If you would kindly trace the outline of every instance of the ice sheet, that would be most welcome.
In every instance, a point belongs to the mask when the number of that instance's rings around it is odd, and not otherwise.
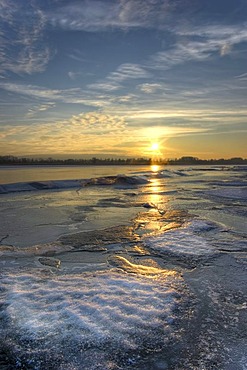
[[[229,187],[218,189],[206,191],[206,194],[214,196],[226,198],[235,199],[247,200],[247,187],[238,188],[234,187]]]

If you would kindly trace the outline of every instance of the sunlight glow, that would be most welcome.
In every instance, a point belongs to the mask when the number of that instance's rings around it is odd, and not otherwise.
[[[152,143],[151,148],[152,151],[158,151],[159,149],[159,144],[157,143]]]

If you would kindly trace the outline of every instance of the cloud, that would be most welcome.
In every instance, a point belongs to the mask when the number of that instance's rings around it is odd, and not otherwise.
[[[113,81],[106,81],[108,80],[104,81],[87,85],[88,88],[91,89],[107,91],[113,91],[117,90],[121,88],[121,85]]]
[[[144,2],[141,0],[121,0],[120,3],[119,19],[124,23],[142,26],[151,27],[158,27],[162,25],[164,21],[168,19],[168,17],[172,11],[176,8],[179,3],[178,1],[174,2],[175,1],[163,0],[147,0]]]
[[[107,27],[113,26],[117,8],[114,4],[101,1],[89,1],[91,2],[84,1],[82,5],[72,1],[71,3],[66,5],[62,7],[61,6],[51,13],[49,15],[49,19],[52,25],[60,28],[79,31],[80,30],[93,31]]]
[[[142,79],[146,79],[152,77],[151,73],[142,66],[138,64],[130,63],[124,63],[119,66],[116,70],[112,72],[107,76],[96,83],[90,84],[86,87],[93,89],[107,91],[113,91],[121,89],[122,87],[121,83],[128,80]]]
[[[4,21],[9,22],[7,23],[12,23],[14,19],[14,15],[16,12],[18,8],[18,6],[16,2],[9,0],[1,0],[0,3],[0,18]]]
[[[83,53],[81,50],[77,49],[74,50],[69,54],[67,56],[72,59],[80,62],[91,62],[93,61],[89,61],[85,56],[85,50]]]
[[[42,98],[47,99],[51,99],[53,96],[55,100],[59,100],[63,98],[63,90],[52,89],[48,89],[33,85],[29,85],[10,83],[0,83],[1,88],[14,93],[30,96]],[[71,91],[71,88],[70,90],[67,91]]]
[[[53,2],[53,7],[44,11],[41,10],[42,3],[40,0],[40,9],[37,5],[39,2],[18,2],[11,0],[2,0],[0,4],[0,16],[2,23],[0,30],[0,37],[1,41],[0,56],[2,66],[0,72],[10,71],[19,74],[31,74],[44,71],[47,65],[54,54],[44,42],[44,34],[48,25],[69,30],[90,31],[95,32],[117,28],[123,29],[134,28],[152,28],[166,30],[178,40],[175,46],[169,50],[162,51],[153,56],[146,66],[139,66],[144,71],[130,70],[131,66],[123,65],[124,70],[115,71],[108,78],[121,82],[127,78],[138,78],[138,72],[140,78],[147,77],[149,71],[144,67],[166,69],[189,60],[195,60],[202,61],[210,57],[214,52],[218,52],[222,57],[230,53],[234,45],[247,41],[247,35],[246,24],[237,25],[215,25],[193,26],[196,22],[195,18],[192,23],[179,22],[182,8],[182,14],[186,14],[186,4],[182,1],[160,0],[126,0],[110,1],[97,0],[87,1]],[[80,61],[85,61],[85,56],[76,52],[69,54],[70,58]],[[70,70],[69,77],[74,80],[78,75]],[[176,16],[178,26],[172,20]],[[194,41],[197,37],[201,41]],[[23,21],[19,21],[20,16]],[[103,86],[99,86],[103,91]]]
[[[192,60],[202,61],[209,58],[210,54],[210,51],[212,51],[212,45],[209,47],[207,44],[198,42],[188,42],[186,45],[178,44],[170,50],[166,51],[159,52],[152,56],[149,61],[148,66],[151,68],[165,70],[171,68],[176,65]]]
[[[69,70],[68,75],[71,80],[75,80],[79,77],[80,77],[82,73],[80,72],[76,72],[70,71]]]
[[[71,30],[95,32],[103,30],[111,30],[117,28],[123,29],[144,27],[147,28],[155,28],[164,27],[164,23],[177,6],[182,4],[182,1],[162,0],[145,0],[145,2],[141,0],[122,0],[114,1],[93,0],[89,1],[83,1],[79,3],[72,0],[68,5],[60,6],[49,13],[48,17],[51,24],[55,27]]]
[[[219,111],[190,109],[177,111],[168,110],[140,110],[133,113],[122,115],[95,112],[83,113],[73,116],[69,119],[30,125],[26,123],[17,125],[4,125],[0,139],[1,153],[11,153],[15,155],[42,154],[75,153],[80,154],[114,153],[120,155],[149,155],[145,152],[150,145],[150,140],[157,140],[162,143],[171,138],[188,137],[199,135],[207,135],[225,133],[231,134],[234,121],[234,133],[246,133],[245,122],[246,110],[241,111],[242,122],[235,118],[237,110]]]
[[[228,108],[230,109],[223,110],[211,108],[205,109],[194,109],[189,108],[185,109],[166,109],[138,110],[128,115],[129,118],[134,119],[164,118],[168,118],[172,117],[177,118],[181,117],[188,118],[192,120],[197,120],[200,118],[206,119],[207,118],[213,120],[217,118],[226,119],[227,117],[231,117],[231,119],[236,116],[237,113],[244,118],[247,114],[247,109],[241,109],[243,110]]]
[[[247,73],[243,73],[243,74],[236,76],[235,78],[241,81],[247,81]]]
[[[140,65],[131,63],[124,63],[118,67],[116,71],[111,73],[107,78],[108,80],[112,80],[118,82],[122,82],[129,79],[138,79],[147,78],[151,77],[151,74]]]
[[[171,28],[170,31],[176,38],[176,42],[166,49],[158,52],[148,57],[142,64],[130,63],[124,63],[118,67],[115,71],[109,73],[106,77],[93,84],[86,86],[90,89],[95,89],[110,92],[122,89],[125,81],[137,79],[146,79],[151,80],[159,70],[161,71],[170,69],[175,66],[184,64],[188,62],[204,62],[219,56],[223,57],[228,54],[232,53],[234,46],[247,41],[247,24],[243,25],[235,26],[210,25],[212,26],[188,27],[185,28],[181,25]],[[167,90],[165,86],[158,83],[148,82],[139,85],[139,90],[146,94],[150,94]]]
[[[135,112],[131,112],[124,117],[129,124],[129,129],[140,129],[150,130],[150,136],[152,131],[160,127],[161,132],[164,127],[164,135],[172,135],[176,136],[179,134],[188,134],[192,133],[194,134],[204,132],[215,132],[215,133],[224,131],[228,127],[232,127],[233,124],[235,132],[241,132],[242,130],[246,130],[246,123],[247,109],[240,110],[236,109],[229,109],[223,110],[210,108],[206,109],[188,109],[160,109],[140,110]]]
[[[159,92],[165,88],[160,84],[154,83],[145,83],[143,84],[142,84],[138,86],[139,90],[147,94],[151,94]]]
[[[109,97],[104,95],[93,93],[89,91],[85,91],[80,88],[60,89],[46,89],[48,88],[32,85],[28,85],[12,83],[0,83],[0,88],[10,92],[14,93],[44,100],[60,101],[61,102],[75,104],[82,104],[88,106],[101,107],[106,106],[110,104]]]
[[[85,153],[83,154],[102,152],[108,152],[117,145],[122,143],[126,139],[128,131],[124,118],[114,115],[101,114],[97,112],[91,112],[86,114],[82,113],[78,115],[74,115],[70,119],[42,124],[36,125],[18,125],[14,127],[5,125],[3,128],[3,134],[0,138],[0,142],[1,152],[11,153],[18,155],[22,154],[67,153]]]
[[[89,134],[93,133],[93,134],[97,133],[98,135],[102,135],[111,133],[115,133],[120,134],[122,130],[125,130],[126,124],[123,117],[115,116],[107,114],[103,114],[94,112],[92,113],[82,113],[71,118],[70,123],[73,126],[79,128],[77,129],[82,129]]]
[[[35,7],[33,2],[18,2],[10,0],[5,0],[0,3],[0,39],[1,43],[0,52],[0,58],[1,62],[0,73],[5,73],[8,71],[18,74],[31,74],[44,71],[49,61],[53,55],[48,47],[43,43],[43,33],[45,28],[46,20],[45,14],[39,9]]]
[[[174,30],[175,33],[181,36],[197,36],[201,38],[218,40],[216,41],[220,42],[224,42],[228,39],[228,43],[235,44],[243,41],[241,40],[246,40],[247,28],[247,23],[242,23],[237,25],[220,25],[222,24],[207,25],[193,26],[185,28],[183,27],[175,27]]]
[[[149,58],[149,59],[145,66],[147,68],[165,70],[177,65],[185,63],[189,61],[195,61],[202,62],[211,58],[215,55],[225,56],[225,55],[230,54],[234,46],[247,41],[247,24],[235,26],[224,26],[220,25],[193,27],[182,28],[184,26],[177,26],[169,30],[177,36],[177,42],[168,50],[158,52]]]
[[[57,105],[53,102],[48,102],[48,103],[37,105],[39,106],[35,106],[29,109],[27,114],[26,115],[27,118],[32,118],[41,112],[42,112],[46,111],[55,107]]]
[[[226,56],[224,55],[230,54],[232,47],[231,45],[226,43],[226,44],[223,45],[220,50],[220,55],[222,56]]]

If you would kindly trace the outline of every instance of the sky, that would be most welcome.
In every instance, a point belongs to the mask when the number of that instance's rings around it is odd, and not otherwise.
[[[177,158],[183,156],[193,156],[201,158],[216,158],[247,157],[247,0],[55,0],[0,0],[0,155],[29,156],[41,156],[75,158],[79,156],[114,157],[148,157]]]

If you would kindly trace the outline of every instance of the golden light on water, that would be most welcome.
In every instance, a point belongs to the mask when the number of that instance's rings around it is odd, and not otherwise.
[[[160,181],[159,179],[152,179],[151,182],[150,190],[149,201],[157,206],[158,206],[158,204],[162,202],[162,198],[160,194],[161,190]]]
[[[159,165],[151,165],[151,171],[154,172],[158,172],[160,170],[161,166]]]
[[[114,263],[116,266],[121,268],[127,272],[141,275],[145,275],[147,277],[154,278],[158,276],[158,275],[162,275],[164,277],[173,276],[177,276],[178,273],[174,270],[166,270],[161,268],[155,261],[151,260],[148,261],[153,263],[153,266],[147,265],[135,264],[123,257],[118,255],[116,255],[111,257],[111,263]]]

